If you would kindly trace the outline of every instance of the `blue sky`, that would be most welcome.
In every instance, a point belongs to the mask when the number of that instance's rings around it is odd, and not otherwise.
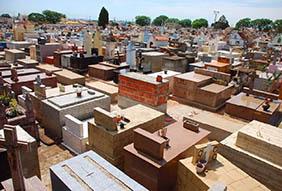
[[[176,17],[181,19],[186,18],[194,19],[201,17],[208,19],[210,22],[213,21],[213,10],[217,10],[220,11],[220,15],[224,14],[230,22],[232,24],[236,23],[237,20],[244,17],[259,18],[282,19],[282,0],[74,0],[0,0],[0,13],[8,13],[15,15],[19,12],[25,14],[32,12],[40,12],[43,10],[48,9],[58,11],[66,14],[70,18],[96,19],[102,6],[104,6],[108,9],[111,19],[124,20],[132,20],[137,15],[149,15],[152,19],[161,14],[167,15],[170,17]]]

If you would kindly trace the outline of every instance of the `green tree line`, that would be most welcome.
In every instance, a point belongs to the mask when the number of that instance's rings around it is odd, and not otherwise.
[[[59,23],[62,18],[66,18],[67,17],[63,14],[55,11],[47,10],[45,10],[41,12],[43,13],[30,13],[28,16],[28,20],[39,24],[47,23],[54,24]]]
[[[157,17],[152,21],[151,22],[151,18],[147,16],[142,15],[140,16],[136,16],[135,19],[135,23],[141,26],[146,26],[150,25],[161,26],[170,23],[175,23],[180,25],[183,27],[190,27],[195,28],[208,27],[209,25],[208,21],[207,20],[203,18],[195,19],[196,20],[185,19],[181,20],[177,18],[169,18],[169,17],[165,15],[161,15]],[[251,20],[250,18],[243,18],[238,21],[235,26],[236,29],[245,28],[243,27],[252,28],[262,31],[268,31],[273,29],[277,32],[281,33],[282,31],[282,19],[280,19],[273,21],[269,19],[264,18]],[[224,15],[222,15],[216,22],[211,24],[211,26],[217,29],[224,29],[230,26],[228,21]]]
[[[194,20],[193,22],[189,19],[184,19],[180,20],[177,18],[169,18],[169,17],[165,15],[161,15],[157,17],[151,22],[151,18],[147,16],[142,15],[140,16],[136,16],[135,19],[135,23],[141,26],[147,26],[151,24],[155,25],[156,26],[162,26],[166,24],[172,24],[170,23],[178,24],[183,27],[191,27],[195,28],[208,27],[208,22],[207,20],[202,18]]]

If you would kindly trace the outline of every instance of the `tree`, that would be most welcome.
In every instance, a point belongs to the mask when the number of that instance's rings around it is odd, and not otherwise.
[[[197,19],[192,22],[192,27],[197,29],[200,28],[204,27],[208,27],[208,21],[206,19],[200,18],[201,19]]]
[[[44,15],[45,19],[48,23],[55,24],[61,21],[62,18],[66,18],[66,16],[64,14],[57,12],[49,10],[45,10],[41,13]]]
[[[151,21],[150,17],[146,16],[136,16],[135,19],[135,23],[141,26],[145,26],[150,25]]]
[[[222,15],[217,22],[214,23],[213,26],[215,29],[227,29],[225,28],[229,27],[229,23],[224,15]]]
[[[2,14],[1,17],[10,18],[12,17],[8,14]]]
[[[251,19],[249,18],[244,18],[240,20],[236,23],[235,28],[238,29],[246,27],[245,28],[251,27]]]
[[[172,23],[177,24],[181,21],[179,19],[175,18],[169,18],[164,22],[167,23]]]
[[[107,10],[103,7],[102,8],[99,15],[98,22],[98,26],[102,26],[105,30],[106,26],[107,24],[108,26],[109,22],[109,14]]]
[[[157,17],[153,20],[153,25],[157,26],[161,26],[165,24],[165,23],[168,18],[168,17],[164,15],[161,15]]]
[[[251,26],[256,29],[260,31],[268,31],[272,29],[272,24],[273,24],[272,20],[268,19],[256,19],[251,21]]]
[[[46,20],[45,16],[43,14],[37,13],[30,13],[28,16],[28,20],[33,22],[41,24],[45,22]]]
[[[179,20],[179,24],[183,27],[191,27],[192,25],[192,21],[189,19],[184,19],[180,21]]]
[[[276,31],[278,33],[282,33],[282,19],[278,19],[280,20],[276,20],[273,24],[273,27]]]

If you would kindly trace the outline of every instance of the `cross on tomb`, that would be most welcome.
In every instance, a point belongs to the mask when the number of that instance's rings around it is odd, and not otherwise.
[[[21,150],[25,151],[29,151],[31,150],[31,146],[30,144],[26,142],[20,141],[17,139],[17,131],[16,126],[6,125],[4,125],[4,138],[3,136],[2,138],[0,134],[0,147],[6,148],[7,150],[8,159],[10,167],[10,169],[12,177],[13,185],[15,191],[24,191],[26,190],[24,181],[24,177],[22,168],[20,152]]]

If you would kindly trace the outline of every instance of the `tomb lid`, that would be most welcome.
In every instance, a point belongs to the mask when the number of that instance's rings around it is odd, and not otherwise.
[[[201,88],[200,89],[208,92],[217,93],[223,92],[224,90],[229,88],[233,86],[227,86],[221,85],[214,83],[212,83],[208,85]]]
[[[163,59],[176,61],[180,60],[184,60],[187,58],[183,57],[175,56],[171,56],[169,57],[164,57]]]
[[[216,61],[213,61],[209,63],[205,63],[206,66],[223,67],[225,67],[231,65],[229,63],[225,63]]]
[[[141,54],[144,56],[165,56],[166,54],[165,53],[157,52],[145,52]]]
[[[24,68],[26,69],[21,68],[20,69],[16,69],[18,76],[25,75],[35,74],[40,73],[40,71],[36,69],[32,68]],[[6,70],[2,72],[2,76],[5,78],[6,77],[10,77],[11,75],[11,70]]]
[[[63,69],[60,68],[50,64],[38,64],[40,65],[36,66],[37,69],[42,70],[45,72],[45,71],[54,72],[55,72],[63,70]]]
[[[204,75],[198,74],[193,72],[190,72],[182,74],[175,76],[180,79],[187,80],[195,82],[200,82],[210,80],[212,79],[212,77]]]
[[[163,80],[162,82],[157,82],[155,77],[154,79],[154,77],[142,74],[133,72],[127,72],[129,73],[121,74],[121,76],[123,76],[137,80],[143,81],[149,83],[157,85],[164,83],[168,83],[168,80],[164,79]]]
[[[77,95],[76,93],[72,93],[64,95],[54,97],[47,99],[48,101],[49,102],[53,104],[58,107],[63,108],[71,106],[85,102],[100,98],[104,96],[106,96],[105,95],[99,92],[95,91],[95,94],[90,94],[86,91],[83,91],[81,97],[77,97]]]
[[[116,68],[104,65],[100,64],[96,64],[94,65],[90,65],[89,68],[93,68],[103,70],[115,70]]]
[[[38,61],[32,59],[26,58],[24,59],[18,59],[17,61],[21,63],[28,64],[38,64]]]
[[[118,87],[111,85],[108,84],[103,82],[97,81],[91,81],[93,82],[88,82],[87,81],[86,86],[93,89],[99,90],[103,92],[105,92],[109,94],[117,94],[118,92]]]
[[[22,51],[17,49],[6,49],[5,52],[7,52],[15,54],[26,54]]]
[[[263,99],[259,99],[254,97],[250,95],[251,96],[246,96],[246,94],[245,93],[241,93],[237,95],[228,100],[227,103],[231,104],[245,107],[250,108],[256,110],[264,101]]]
[[[84,76],[78,74],[66,69],[61,70],[63,71],[58,71],[54,73],[55,75],[64,76],[68,78],[69,79],[73,79],[84,78]]]
[[[130,191],[147,191],[147,189],[142,186],[129,177],[100,156],[93,151],[89,151],[82,154],[62,162],[51,167],[50,169],[56,176],[60,178],[60,181],[64,184],[71,190],[101,190]]]

